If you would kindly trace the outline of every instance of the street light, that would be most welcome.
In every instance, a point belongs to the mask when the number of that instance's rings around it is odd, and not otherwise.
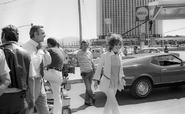
[[[31,26],[32,28],[33,24],[32,22],[31,24],[27,25],[22,25],[16,28],[23,28],[21,27]]]

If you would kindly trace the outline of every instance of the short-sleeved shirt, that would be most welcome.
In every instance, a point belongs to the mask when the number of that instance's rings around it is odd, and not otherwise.
[[[5,56],[3,50],[0,49],[0,75],[2,75],[8,73],[9,73],[10,70],[6,62]]]
[[[81,72],[89,72],[93,69],[92,64],[92,59],[93,57],[91,52],[87,50],[86,52],[81,50],[80,49],[77,53],[77,58],[80,68]]]

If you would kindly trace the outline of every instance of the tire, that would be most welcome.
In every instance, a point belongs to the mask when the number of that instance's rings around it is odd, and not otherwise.
[[[147,78],[140,78],[135,81],[134,82],[131,88],[131,95],[136,98],[145,98],[151,93],[152,89],[152,85],[151,81]]]
[[[71,114],[71,109],[68,107],[64,107],[62,110],[62,114]]]

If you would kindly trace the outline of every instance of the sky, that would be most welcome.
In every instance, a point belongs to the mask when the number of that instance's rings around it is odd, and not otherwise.
[[[79,27],[78,6],[78,0],[0,0],[0,28],[1,28],[9,24],[12,24],[18,27],[21,26],[26,25],[28,25],[23,27],[19,28],[20,36],[20,41],[23,43],[28,41],[29,39],[29,32],[31,23],[35,24],[36,25],[43,25],[47,36],[51,36],[60,39],[67,37],[69,37],[63,42],[66,42],[70,40],[70,36],[73,40],[79,41]],[[82,38],[85,39],[89,39],[96,38],[96,0],[81,0],[81,4],[82,26]],[[8,3],[7,4],[8,1],[13,1],[15,2],[10,2]],[[7,3],[6,5],[1,3]],[[76,37],[74,38],[71,37]]]
[[[20,36],[20,42],[24,43],[28,41],[29,39],[29,31],[31,23],[35,25],[43,25],[46,32],[47,37],[51,36],[56,38],[61,39],[63,38],[65,43],[71,42],[71,40],[75,41],[79,41],[79,28],[78,5],[78,0],[0,0],[0,28],[1,28],[9,24],[12,24],[18,27],[21,27],[19,28]],[[87,39],[97,38],[96,33],[96,0],[81,0],[82,25],[82,39],[86,40]],[[169,31],[181,28],[185,28],[185,20],[167,20],[169,21],[164,21],[163,26],[164,26],[163,31],[163,33],[168,32],[164,35],[170,34],[171,35],[185,35],[185,29],[177,30],[179,31],[167,32]],[[24,26],[22,27],[19,26]]]

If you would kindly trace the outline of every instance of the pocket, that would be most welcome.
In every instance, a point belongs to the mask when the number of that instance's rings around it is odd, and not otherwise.
[[[81,75],[82,76],[86,76],[88,74],[86,72],[82,72]]]
[[[110,79],[106,77],[103,75],[101,79],[99,87],[101,91],[105,92],[106,93],[109,87],[110,83]]]

